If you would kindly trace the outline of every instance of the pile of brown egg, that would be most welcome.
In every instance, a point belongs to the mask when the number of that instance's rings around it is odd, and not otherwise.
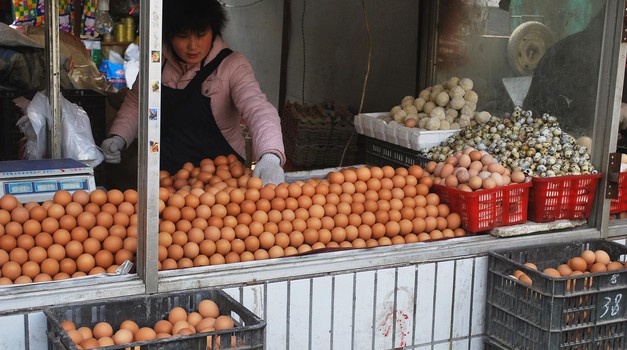
[[[429,192],[433,180],[418,166],[395,169],[389,166],[349,168],[327,174],[327,178],[263,186],[261,180],[250,173],[234,156],[203,160],[198,168],[188,163],[174,176],[162,171],[160,195],[161,222],[159,228],[159,268],[163,270],[275,258],[329,248],[362,248],[464,236],[465,232],[460,226],[460,216],[441,203],[437,195]]]
[[[40,204],[36,202],[21,203],[12,195],[0,196],[0,284],[17,284],[58,280],[115,271],[126,260],[133,261],[137,247],[137,219],[136,214],[137,192],[133,190],[122,192],[118,190],[105,191],[97,189],[89,193],[83,190],[76,191],[72,194],[64,190],[57,191],[52,199]]]
[[[627,264],[619,261],[611,261],[610,255],[605,251],[600,249],[595,251],[589,250],[585,250],[578,256],[573,257],[566,262],[554,268],[547,268],[542,271],[545,275],[556,278],[562,277],[583,275],[584,274],[619,270],[627,268]],[[513,272],[513,276],[522,282],[532,286],[533,282],[529,276],[519,269]],[[538,270],[537,266],[533,263],[527,261],[524,265],[534,270]],[[589,287],[587,280],[586,287]]]
[[[275,258],[330,248],[361,248],[400,244],[464,236],[460,215],[452,212],[436,193],[429,193],[434,179],[419,166],[395,169],[389,166],[348,168],[328,174],[327,178],[264,186],[260,178],[252,176],[252,172],[232,156],[203,160],[197,168],[188,163],[175,174],[160,172],[159,209],[159,270],[164,270]],[[72,194],[66,191],[57,191],[53,199],[42,203],[31,202],[23,204],[10,194],[0,198],[0,284],[16,284],[47,281],[114,271],[126,260],[134,261],[137,247],[137,191],[97,190],[91,192],[77,191]]]
[[[228,315],[221,315],[219,307],[213,300],[205,299],[198,304],[197,311],[188,312],[180,306],[174,307],[168,312],[165,319],[156,321],[152,327],[147,325],[140,327],[135,321],[128,319],[121,322],[114,332],[114,326],[105,321],[95,324],[93,328],[85,326],[77,328],[74,322],[67,320],[61,322],[61,326],[76,345],[83,349],[93,349],[108,346],[120,345],[135,342],[148,341],[182,335],[188,335],[230,329],[235,327],[235,321]],[[211,336],[208,336],[208,345],[212,344]],[[219,335],[214,343],[220,344]]]

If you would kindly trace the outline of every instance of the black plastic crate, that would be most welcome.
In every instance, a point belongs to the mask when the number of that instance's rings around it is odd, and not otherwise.
[[[0,160],[11,160],[20,159],[20,141],[24,136],[16,125],[17,120],[23,116],[22,111],[14,104],[13,100],[18,97],[22,96],[28,99],[32,99],[37,91],[0,90],[0,133],[1,137],[0,146]],[[75,103],[83,108],[89,116],[92,132],[96,145],[100,145],[102,141],[106,138],[106,120],[105,122],[106,95],[92,90],[67,89],[61,91],[62,95],[69,101]]]
[[[92,328],[99,322],[106,321],[112,325],[115,332],[122,321],[129,319],[135,321],[139,327],[153,327],[158,320],[167,319],[167,313],[173,308],[179,306],[184,308],[187,312],[196,311],[198,303],[204,299],[211,299],[219,306],[221,315],[230,315],[235,322],[235,328],[175,337],[110,346],[105,349],[112,349],[159,350],[202,350],[219,348],[224,349],[263,349],[265,342],[265,329],[266,323],[227,294],[219,289],[203,289],[129,297],[123,297],[103,300],[96,302],[71,304],[47,308],[44,312],[48,321],[48,334],[49,350],[74,350],[78,349],[60,323],[68,319],[74,322],[77,328],[84,326]],[[216,339],[220,339],[220,344],[216,344]],[[232,337],[236,338],[232,345]],[[210,335],[212,340],[207,342]]]
[[[627,250],[625,246],[610,241],[597,240],[582,242],[569,242],[551,245],[536,246],[522,249],[490,253],[489,260],[486,323],[486,344],[490,344],[492,348],[515,349],[625,349],[627,345],[627,269],[621,270],[556,278],[551,277],[539,272],[550,267],[555,268],[588,249],[595,251],[599,249],[605,250],[613,261],[625,261]],[[525,272],[533,281],[531,286],[519,281],[511,275],[517,270]],[[522,265],[527,262],[535,263],[540,271],[533,270]]]
[[[430,160],[422,155],[421,152],[417,151],[364,135],[358,134],[359,155],[364,158],[359,160],[362,163],[378,166],[382,166],[389,165],[395,167],[408,167],[412,165],[418,165],[424,168]]]

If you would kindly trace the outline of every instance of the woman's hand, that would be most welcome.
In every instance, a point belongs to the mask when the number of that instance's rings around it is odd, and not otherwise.
[[[126,143],[122,137],[117,135],[113,135],[113,136],[104,140],[101,145],[101,148],[105,156],[105,161],[109,163],[114,163],[116,164],[121,162],[121,150],[125,148]]]
[[[285,178],[284,171],[281,166],[280,162],[280,158],[276,155],[272,153],[265,153],[256,164],[253,174],[255,176],[261,178],[264,185],[268,183],[278,184],[284,182]]]

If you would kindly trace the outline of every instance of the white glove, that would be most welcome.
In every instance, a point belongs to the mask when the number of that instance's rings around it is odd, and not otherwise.
[[[285,178],[284,171],[280,164],[280,158],[276,155],[272,153],[265,153],[261,158],[256,164],[253,174],[255,176],[261,178],[264,185],[268,183],[278,184],[284,182]]]
[[[101,148],[105,156],[105,161],[109,163],[114,163],[116,164],[121,162],[121,150],[125,148],[126,142],[122,137],[117,135],[113,135],[112,137],[105,139],[102,143]]]

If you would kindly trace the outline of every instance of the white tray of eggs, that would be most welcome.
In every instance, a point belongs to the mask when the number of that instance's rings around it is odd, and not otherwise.
[[[390,112],[379,112],[377,113],[365,113],[356,115],[354,123],[357,133],[384,141],[417,151],[438,145],[449,137],[457,133],[461,129],[437,130],[428,130],[412,127],[408,127],[400,123],[393,121],[385,121]]]

